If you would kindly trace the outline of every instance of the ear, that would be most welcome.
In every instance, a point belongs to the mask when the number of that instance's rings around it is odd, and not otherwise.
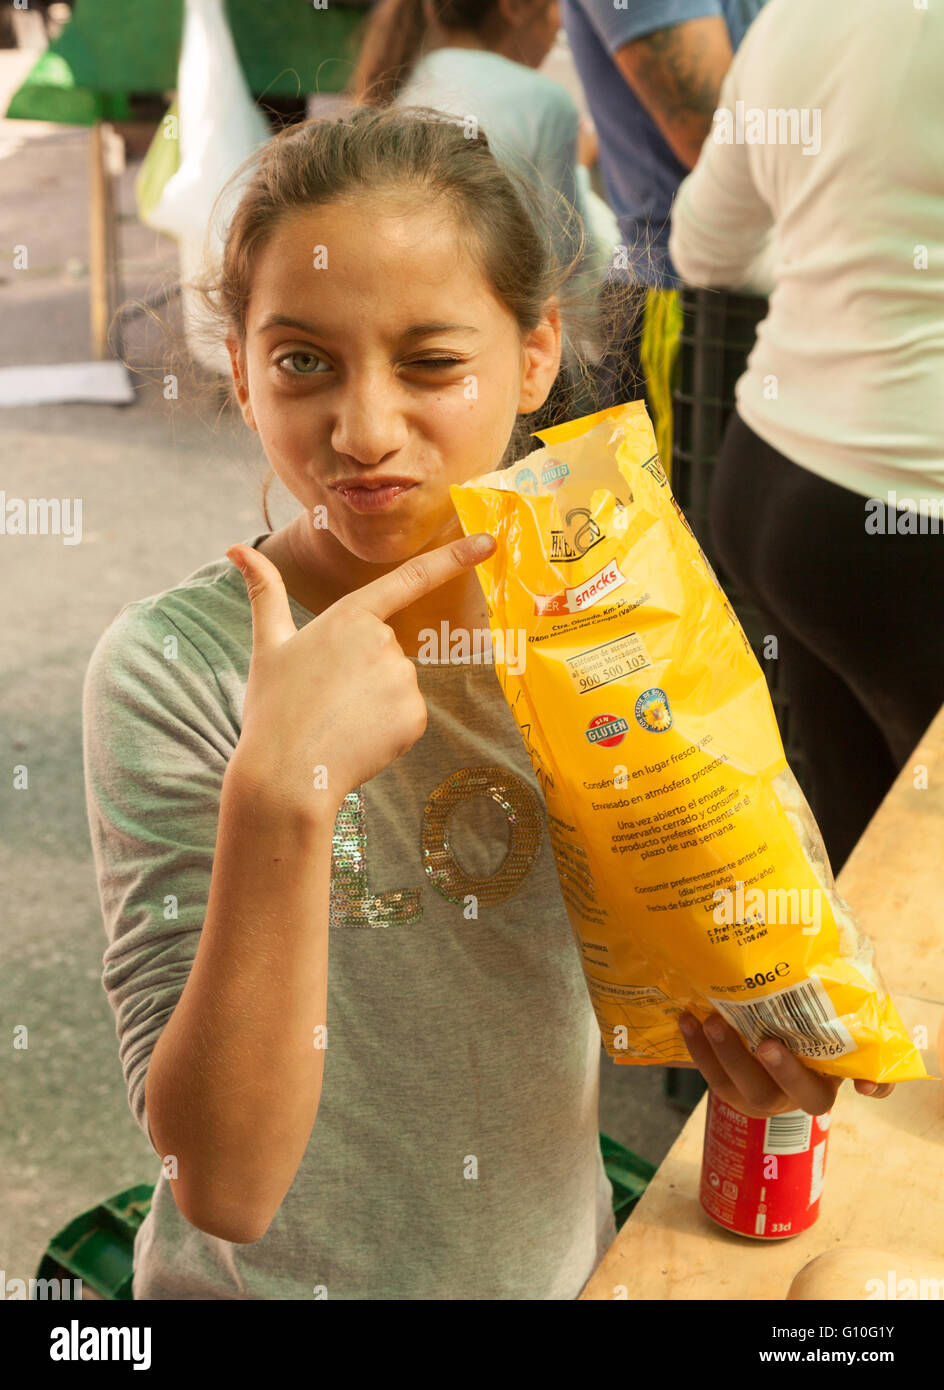
[[[560,368],[562,332],[558,298],[554,295],[546,304],[544,316],[537,326],[532,330],[523,346],[523,360],[521,385],[518,408],[518,414],[529,413],[539,408],[546,400]]]
[[[234,388],[244,420],[249,428],[255,431],[256,427],[249,400],[248,379],[244,354],[234,336],[226,338],[226,345],[230,358]]]

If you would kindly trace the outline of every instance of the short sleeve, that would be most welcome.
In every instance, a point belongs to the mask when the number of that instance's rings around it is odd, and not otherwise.
[[[627,0],[626,8],[617,8],[612,0],[570,0],[571,4],[582,13],[608,52],[613,54],[628,43],[661,29],[671,27],[693,19],[723,15],[721,0]]]
[[[125,606],[96,644],[83,683],[83,753],[87,814],[107,943],[102,982],[115,1016],[120,1058],[132,1113],[143,1132],[150,1138],[145,1111],[145,1079],[152,1051],[183,991],[196,954],[209,895],[223,777],[239,735],[232,712],[227,710],[212,670],[194,644],[159,607],[146,601]]]

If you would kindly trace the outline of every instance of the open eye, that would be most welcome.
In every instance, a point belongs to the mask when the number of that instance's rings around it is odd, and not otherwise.
[[[288,375],[307,375],[316,374],[313,365],[325,361],[313,352],[300,350],[295,350],[277,359],[276,366]],[[299,368],[288,369],[284,364],[297,360],[309,365],[304,365]]]

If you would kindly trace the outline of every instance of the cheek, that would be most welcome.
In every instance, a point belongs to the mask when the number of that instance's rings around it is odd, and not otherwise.
[[[493,441],[504,432],[506,437],[513,426],[520,394],[520,385],[513,363],[508,369],[498,372],[478,373],[470,372],[447,390],[437,392],[431,403],[432,409],[427,418],[437,431],[458,430],[459,434],[451,436],[451,452],[474,450],[484,442]]]
[[[480,381],[470,385],[467,399],[462,387],[456,388],[456,393],[433,401],[425,422],[425,432],[438,457],[441,474],[439,480],[445,488],[453,482],[465,482],[471,477],[497,467],[515,424],[516,417],[515,404],[517,398],[505,389],[501,394],[483,395],[484,384]],[[479,395],[471,394],[477,388]]]
[[[263,448],[274,465],[279,458],[288,463],[306,454],[305,443],[310,447],[311,431],[306,426],[306,414],[301,396],[296,398],[276,392],[267,378],[267,374],[264,369],[251,378],[250,403]]]

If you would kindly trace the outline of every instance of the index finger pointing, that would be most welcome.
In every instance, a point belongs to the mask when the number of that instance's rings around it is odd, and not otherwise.
[[[485,533],[475,533],[411,558],[387,574],[348,594],[341,602],[363,609],[384,620],[487,557],[495,548],[495,539]]]

